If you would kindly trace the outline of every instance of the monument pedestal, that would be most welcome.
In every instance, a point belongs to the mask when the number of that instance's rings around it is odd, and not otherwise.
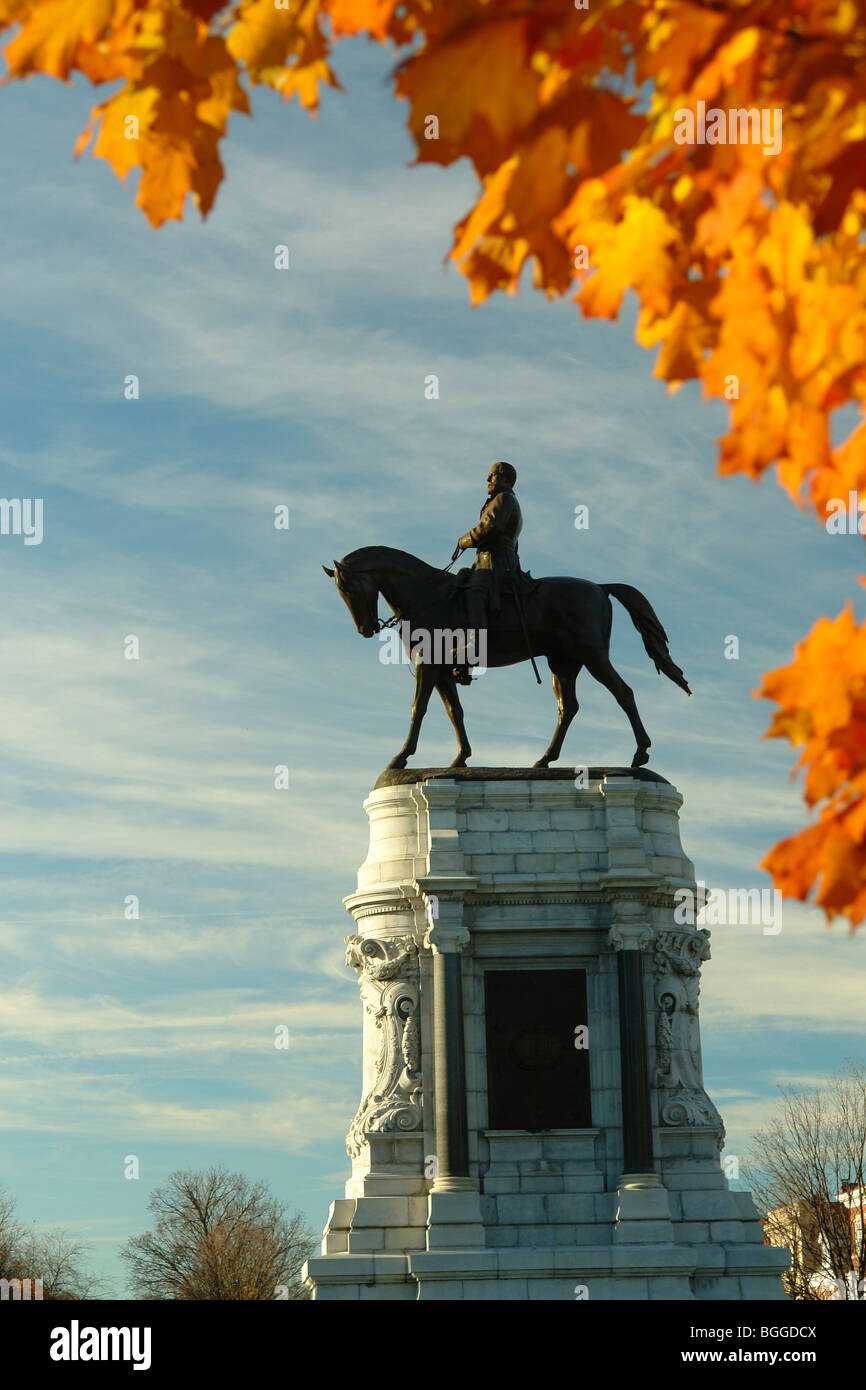
[[[346,1140],[353,1173],[329,1213],[320,1256],[310,1259],[304,1273],[316,1299],[781,1299],[786,1252],[767,1246],[749,1193],[730,1191],[719,1161],[725,1130],[702,1082],[698,1012],[700,967],[709,957],[709,933],[684,921],[683,890],[696,894],[694,871],[680,844],[677,789],[646,769],[590,769],[588,786],[576,787],[571,771],[460,769],[385,773],[367,801],[371,848],[346,905],[357,925],[347,942],[347,963],[358,972],[364,1011],[362,1100]]]

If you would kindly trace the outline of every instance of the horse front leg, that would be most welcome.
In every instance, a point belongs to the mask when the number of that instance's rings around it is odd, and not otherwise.
[[[465,729],[462,706],[459,697],[456,680],[450,670],[441,667],[436,680],[436,686],[458,738],[458,754],[450,766],[455,767],[465,766],[472,751]]]
[[[408,758],[416,751],[421,726],[435,682],[434,670],[429,666],[418,663],[415,667],[415,691],[412,706],[409,732],[402,748],[388,764],[386,770],[405,769]]]

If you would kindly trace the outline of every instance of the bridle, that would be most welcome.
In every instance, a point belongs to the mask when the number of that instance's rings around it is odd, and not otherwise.
[[[393,627],[403,620],[403,614],[397,613],[387,620],[382,619],[377,616],[378,625],[376,629],[376,634]]]
[[[381,632],[396,626],[403,621],[404,615],[401,613],[396,613],[388,620],[380,618],[377,613],[377,625],[374,635],[378,635]],[[457,559],[460,552],[457,550],[448,563],[440,570],[443,574],[448,572]]]

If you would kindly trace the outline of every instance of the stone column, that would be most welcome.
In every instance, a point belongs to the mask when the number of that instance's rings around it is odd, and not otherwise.
[[[621,1083],[623,1126],[623,1170],[618,1187],[618,1204],[613,1242],[619,1244],[669,1243],[673,1238],[669,1196],[654,1169],[653,1135],[644,986],[643,953],[653,938],[653,931],[645,922],[646,904],[639,900],[617,899],[614,904],[615,925],[609,930],[609,941],[617,955],[621,1062]]]
[[[609,931],[610,943],[617,955],[623,1127],[624,1173],[641,1174],[654,1172],[653,1140],[643,974],[643,952],[652,940],[652,928],[633,919],[642,915],[641,902],[620,902],[616,909],[617,922]]]
[[[466,1185],[469,1175],[468,1136],[467,1127],[461,965],[460,954],[455,950],[434,952],[434,1054],[437,1175],[434,1184],[434,1191],[448,1191]]]
[[[461,950],[469,941],[469,933],[463,924],[463,896],[445,897],[449,886],[440,879],[430,877],[415,882],[415,888],[423,902],[428,925],[423,942],[433,955],[433,985],[435,1126],[436,1172],[429,1199],[428,1248],[485,1245],[480,1206],[479,1181],[470,1175],[467,1116]]]

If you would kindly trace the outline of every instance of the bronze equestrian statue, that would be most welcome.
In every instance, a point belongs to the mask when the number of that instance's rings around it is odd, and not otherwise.
[[[421,659],[419,646],[415,655],[415,688],[408,739],[387,767],[403,769],[416,750],[420,729],[433,689],[437,689],[458,737],[458,754],[451,767],[464,766],[471,755],[457,685],[471,680],[462,639],[458,648],[448,645],[452,638],[460,637],[481,631],[486,638],[486,667],[514,665],[537,656],[547,658],[559,715],[551,743],[534,766],[543,768],[559,758],[565,735],[578,709],[574,683],[583,666],[609,690],[628,717],[637,745],[632,767],[648,763],[651,741],[639,717],[633,693],[609,661],[609,642],[612,624],[612,596],[625,606],[656,669],[691,694],[682,671],[669,656],[666,633],[647,599],[632,586],[558,577],[533,580],[520,572],[516,549],[523,519],[513,490],[517,473],[509,463],[497,462],[488,475],[488,497],[477,525],[460,538],[453,559],[464,549],[476,548],[474,568],[454,576],[402,551],[382,546],[363,547],[323,570],[334,579],[361,636],[372,638],[385,626],[378,617],[377,604],[380,592],[396,617],[389,621],[407,625],[413,641],[418,634],[442,634],[446,640],[444,651],[433,648],[439,661]]]

